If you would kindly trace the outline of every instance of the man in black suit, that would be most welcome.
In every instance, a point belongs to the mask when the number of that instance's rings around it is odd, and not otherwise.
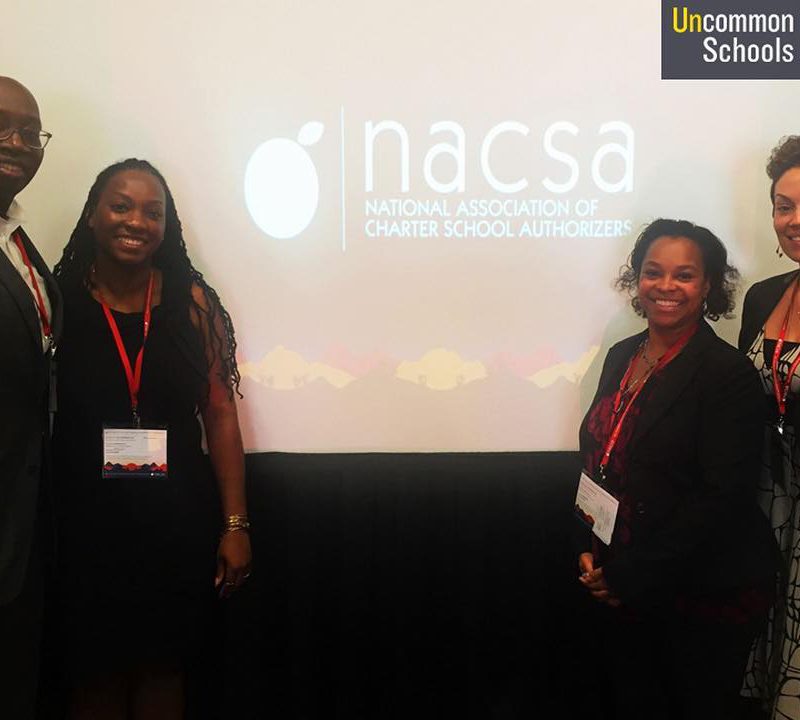
[[[23,229],[24,216],[15,196],[31,181],[40,166],[49,134],[42,131],[38,106],[32,94],[20,82],[0,76],[0,668],[0,717],[24,720],[35,715],[43,598],[43,556],[51,534],[41,512],[49,502],[49,494],[42,490],[42,479],[45,475],[49,428],[48,417],[54,399],[50,394],[51,362],[61,323],[58,290],[47,267]]]

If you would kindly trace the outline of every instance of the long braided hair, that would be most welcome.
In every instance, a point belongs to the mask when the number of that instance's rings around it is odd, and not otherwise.
[[[239,386],[241,378],[235,358],[237,344],[232,320],[216,292],[205,280],[202,273],[193,266],[188,256],[181,225],[172,195],[162,174],[148,161],[130,158],[113,164],[100,172],[90,190],[82,212],[59,261],[54,268],[54,276],[65,288],[86,283],[95,260],[96,249],[94,233],[89,224],[89,219],[96,209],[100,196],[110,179],[120,172],[129,170],[144,171],[155,177],[162,186],[166,199],[164,240],[153,257],[153,266],[158,267],[178,298],[185,299],[198,318],[204,318],[209,333],[200,332],[209,371],[214,358],[219,358],[220,364],[219,376],[232,399],[234,390],[240,397]],[[201,307],[193,297],[192,288],[197,285],[207,300],[207,308]],[[221,320],[224,339],[220,334],[217,326]]]

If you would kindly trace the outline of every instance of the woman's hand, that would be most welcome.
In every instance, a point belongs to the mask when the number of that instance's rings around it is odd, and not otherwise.
[[[619,607],[621,603],[619,599],[611,591],[604,577],[602,568],[594,568],[594,557],[592,553],[587,552],[580,554],[578,564],[580,573],[579,582],[587,588],[595,599],[612,607]]]
[[[223,367],[222,357],[231,353],[223,321],[221,305],[214,309],[204,289],[193,283],[192,295],[197,307],[190,310],[191,322],[204,337],[208,370],[208,395],[200,409],[205,430],[209,456],[218,485],[222,515],[229,520],[236,518],[247,523],[244,453],[230,369]],[[221,598],[226,598],[248,578],[250,573],[251,551],[250,538],[245,525],[234,528],[227,527],[220,540],[217,552],[217,568],[215,583]]]
[[[248,532],[238,530],[225,532],[221,537],[217,552],[217,571],[215,579],[215,587],[219,589],[220,598],[227,598],[249,578],[251,570],[251,546]]]

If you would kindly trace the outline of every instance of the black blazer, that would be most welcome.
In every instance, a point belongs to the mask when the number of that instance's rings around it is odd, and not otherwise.
[[[746,351],[752,343],[791,282],[798,276],[798,269],[790,272],[763,280],[753,285],[746,294],[743,305],[742,324],[738,340],[739,349]]]
[[[626,453],[627,502],[633,510],[630,522],[631,540],[604,565],[604,574],[612,590],[625,602],[633,604],[680,593],[711,593],[769,581],[778,569],[774,540],[767,522],[756,503],[763,438],[764,411],[763,392],[756,371],[746,357],[715,335],[704,321],[681,353],[660,372],[638,417]],[[644,338],[644,332],[613,345],[606,358],[594,402],[616,390],[634,352]],[[582,454],[596,442],[587,432],[585,419],[580,432]]]
[[[48,391],[50,380],[50,357],[43,353],[38,313],[32,293],[17,270],[4,253],[0,252],[0,605],[7,604],[19,594],[25,577],[32,543],[49,428]],[[27,236],[20,231],[29,258],[44,279],[52,308],[51,324],[56,341],[60,336],[62,321],[62,306],[57,286],[45,263]]]
[[[772,311],[780,300],[789,285],[798,275],[798,270],[763,280],[753,285],[748,291],[744,300],[742,316],[742,323],[738,340],[739,349],[746,352],[752,344]]]
[[[789,285],[798,275],[798,270],[769,278],[753,285],[748,291],[745,297],[742,314],[742,323],[738,339],[738,346],[743,352],[747,352],[773,310],[780,300]],[[796,428],[800,428],[800,402],[790,397],[787,406],[788,422]],[[777,416],[777,405],[773,400],[771,394],[766,396],[769,415]]]

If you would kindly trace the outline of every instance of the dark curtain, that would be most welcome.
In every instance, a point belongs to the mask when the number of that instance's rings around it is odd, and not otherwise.
[[[576,580],[576,560],[569,541],[571,510],[580,467],[575,453],[506,453],[498,454],[262,454],[248,456],[248,488],[254,550],[253,575],[248,586],[223,609],[217,660],[203,689],[225,687],[217,713],[224,718],[366,718],[548,718],[585,717],[587,698],[596,718],[601,715],[593,688],[595,659],[581,625],[586,605]]]

